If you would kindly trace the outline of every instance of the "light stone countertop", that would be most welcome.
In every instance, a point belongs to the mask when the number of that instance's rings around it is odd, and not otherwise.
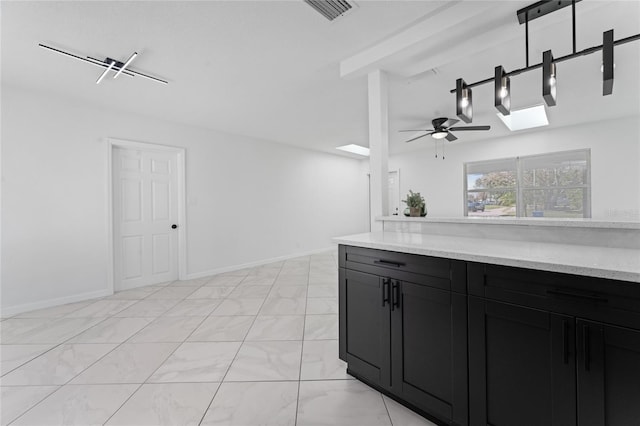
[[[603,228],[612,229],[627,229],[640,230],[640,222],[631,220],[606,221],[602,220],[585,218],[537,218],[529,217],[525,218],[491,217],[474,216],[468,217],[411,217],[396,215],[398,216],[384,216],[376,217],[376,221],[421,223],[440,223],[473,224],[510,225],[551,227]]]
[[[640,283],[640,250],[634,249],[598,247],[579,245],[488,239],[400,232],[373,232],[333,238],[334,243],[360,247],[477,262],[604,278]]]

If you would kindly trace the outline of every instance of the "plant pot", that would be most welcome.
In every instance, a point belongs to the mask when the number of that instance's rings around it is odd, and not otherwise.
[[[410,207],[410,217],[419,217],[421,216],[422,208],[420,207]]]

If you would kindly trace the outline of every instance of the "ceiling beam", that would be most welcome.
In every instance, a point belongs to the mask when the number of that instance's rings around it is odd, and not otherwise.
[[[411,54],[416,47],[430,38],[448,30],[458,27],[467,21],[496,7],[495,2],[485,2],[457,0],[446,2],[426,15],[417,22],[375,45],[351,57],[341,61],[340,68],[341,78],[351,78],[365,75],[376,69],[384,68],[385,65],[399,60],[404,56]]]
[[[492,30],[469,39],[455,46],[455,49],[450,49],[442,50],[432,55],[429,55],[428,59],[412,62],[403,67],[398,67],[395,73],[406,78],[412,77],[442,66],[476,54],[481,51],[488,50],[504,44],[517,38],[521,37],[521,34],[505,37],[509,33],[508,29],[512,28],[514,24],[508,24],[496,28]],[[477,47],[482,45],[482,48]]]

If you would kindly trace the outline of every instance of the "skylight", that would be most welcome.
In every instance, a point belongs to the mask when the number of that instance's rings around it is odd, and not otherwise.
[[[505,116],[498,112],[497,115],[501,120],[511,131],[515,131],[549,125],[544,104],[518,110],[512,110],[509,116]]]
[[[354,144],[350,144],[342,146],[336,147],[336,149],[344,151],[363,156],[369,156],[369,148]]]

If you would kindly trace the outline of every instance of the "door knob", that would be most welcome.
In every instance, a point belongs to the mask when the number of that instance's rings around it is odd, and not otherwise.
[[[174,229],[178,228],[178,225],[177,224],[173,224],[172,223],[171,228]]]

